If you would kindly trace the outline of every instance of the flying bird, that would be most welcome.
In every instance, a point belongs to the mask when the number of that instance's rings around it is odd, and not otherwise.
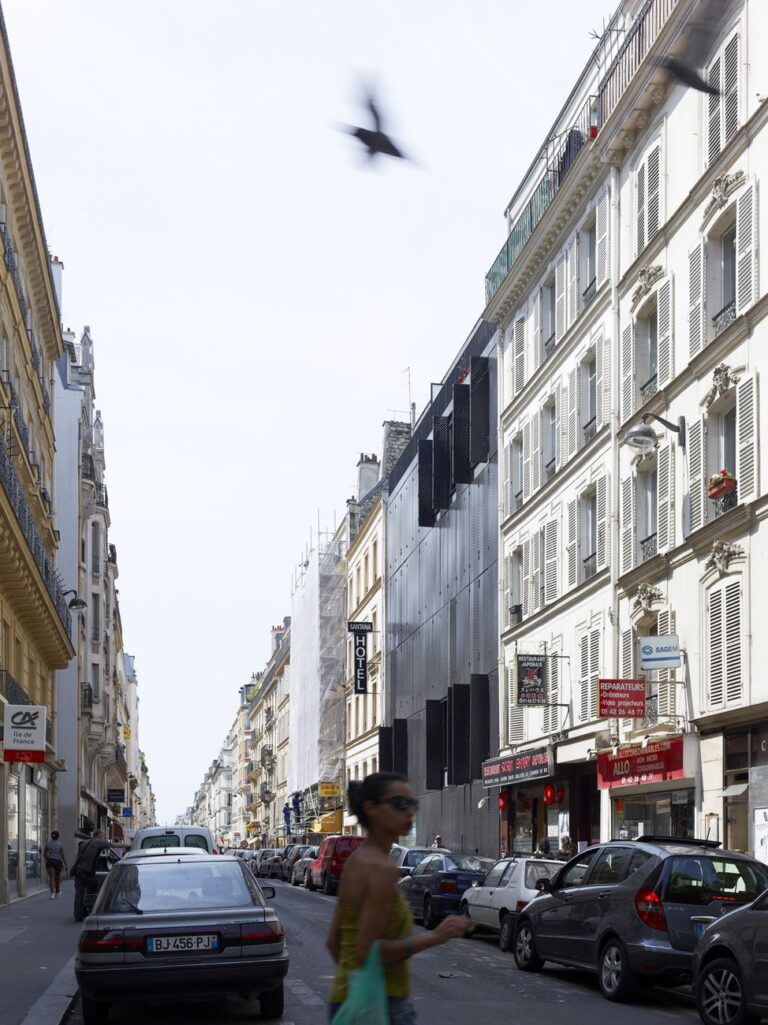
[[[710,84],[702,78],[697,69],[703,66],[710,53],[719,33],[723,19],[723,7],[722,0],[701,0],[697,13],[688,24],[685,31],[683,48],[678,56],[666,56],[660,59],[659,64],[685,85],[709,95],[720,95],[719,85]]]
[[[372,94],[369,92],[367,97],[366,106],[373,118],[373,128],[366,128],[355,126],[348,126],[347,131],[361,142],[366,149],[369,160],[375,159],[378,154],[386,155],[402,159],[406,159],[405,155],[386,132],[382,130],[382,118]]]

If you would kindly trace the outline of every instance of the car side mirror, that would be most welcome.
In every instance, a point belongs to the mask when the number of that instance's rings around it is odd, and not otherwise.
[[[263,897],[267,900],[271,900],[275,899],[276,895],[276,889],[271,886],[262,886],[261,889]]]
[[[471,883],[472,887],[477,887],[480,885],[479,881],[475,880]]]
[[[551,891],[552,887],[552,882],[548,877],[544,877],[537,880],[535,884],[535,888],[539,893],[543,893]]]

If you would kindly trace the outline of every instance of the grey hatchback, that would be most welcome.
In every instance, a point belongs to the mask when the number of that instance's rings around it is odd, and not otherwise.
[[[768,886],[768,867],[748,856],[719,849],[718,842],[646,835],[635,841],[614,840],[588,849],[567,863],[553,879],[539,881],[542,894],[528,904],[518,919],[513,950],[518,969],[538,972],[546,961],[596,970],[603,995],[611,1001],[629,1000],[642,976],[665,984],[680,985],[691,979],[693,952],[705,923],[743,904],[753,902]]]

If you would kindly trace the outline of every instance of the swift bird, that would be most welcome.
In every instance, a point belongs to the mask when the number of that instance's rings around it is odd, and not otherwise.
[[[360,141],[366,147],[368,159],[372,160],[379,154],[388,155],[396,158],[407,159],[387,133],[382,130],[382,121],[380,112],[372,95],[368,93],[366,105],[373,118],[373,129],[354,126],[348,126],[346,130]]]
[[[678,57],[667,56],[660,59],[659,64],[685,85],[709,95],[719,95],[721,90],[718,85],[711,85],[702,78],[697,69],[702,66],[710,54],[723,20],[723,0],[701,0],[697,13],[688,24],[682,51]]]

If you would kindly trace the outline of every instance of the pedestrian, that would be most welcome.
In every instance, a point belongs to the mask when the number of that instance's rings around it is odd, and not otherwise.
[[[573,843],[570,836],[567,834],[562,834],[560,841],[560,847],[556,855],[558,860],[568,861],[574,855]]]
[[[83,840],[80,844],[75,862],[72,867],[75,884],[74,917],[76,921],[82,921],[89,913],[85,900],[86,895],[97,892],[97,884],[96,869],[103,850],[124,844],[114,844],[107,840],[103,830],[95,830],[91,838]]]
[[[438,849],[442,848],[443,844],[442,836],[438,833],[434,838],[431,845],[431,849]]]
[[[378,941],[388,1000],[390,1025],[417,1025],[411,1002],[407,961],[411,956],[465,934],[472,926],[471,920],[461,915],[449,915],[434,930],[412,935],[413,920],[408,903],[397,885],[400,875],[390,856],[391,845],[410,833],[418,802],[406,777],[398,773],[379,772],[368,775],[361,781],[351,781],[348,788],[349,808],[367,834],[366,840],[345,863],[334,915],[327,938],[327,945],[336,963],[336,974],[330,997],[330,1020],[346,1000],[349,974],[364,964],[373,943]]]
[[[533,857],[538,858],[551,858],[552,854],[551,847],[548,838],[541,838],[539,841]]]
[[[68,870],[63,844],[59,838],[60,833],[54,829],[44,848],[44,855],[50,891],[50,900],[60,897],[60,888],[62,869]]]

